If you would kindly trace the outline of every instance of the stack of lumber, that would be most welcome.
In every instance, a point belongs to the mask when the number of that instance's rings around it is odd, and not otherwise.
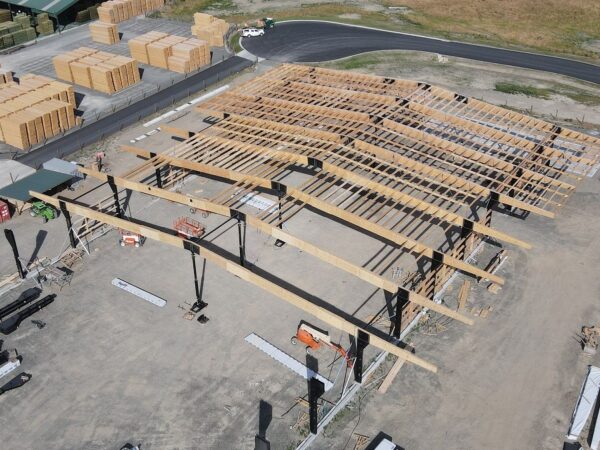
[[[200,39],[208,42],[210,46],[220,47],[224,46],[224,37],[229,28],[229,24],[223,20],[204,13],[194,13],[194,24],[191,28],[192,34]]]
[[[108,23],[118,23],[131,18],[163,7],[165,2],[162,0],[110,0],[102,3],[100,7],[96,8],[100,21]]]
[[[39,35],[44,36],[48,35],[53,34],[54,30],[54,25],[52,21],[49,17],[47,13],[41,13],[36,16],[37,25],[36,25],[35,29]]]
[[[99,5],[93,5],[88,8],[89,13],[91,21],[92,20],[97,20],[99,19],[98,10],[97,12],[98,6]]]
[[[5,70],[1,70],[0,68],[0,85],[3,84],[9,83],[9,82],[13,81],[13,76],[12,71]]]
[[[0,23],[0,48],[6,48],[23,43],[36,38],[36,32],[30,25],[30,17],[22,14],[15,16],[15,21],[9,21]]]
[[[181,73],[188,73],[210,63],[210,49],[208,43],[197,39],[165,34],[160,32],[150,32],[132,39],[128,42],[130,50],[131,56],[139,62],[161,68]]]
[[[12,17],[11,18],[11,13],[9,10],[5,9],[0,9],[0,23],[5,22],[11,21]]]
[[[89,27],[91,35],[93,41],[110,45],[120,42],[117,26],[116,24],[111,24],[103,22],[98,21],[91,23]]]
[[[30,147],[71,128],[77,124],[74,113],[75,105],[75,98],[72,86],[43,76],[26,74],[20,78],[20,85],[12,81],[0,86],[0,140],[21,149],[25,149]]]
[[[140,81],[140,77],[137,63],[134,59],[109,53],[86,47],[81,48],[59,55],[53,58],[54,67],[58,78],[98,91],[109,94],[115,93]]]

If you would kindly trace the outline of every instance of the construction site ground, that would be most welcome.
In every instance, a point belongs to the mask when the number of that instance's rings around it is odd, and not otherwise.
[[[26,73],[32,73],[55,78],[55,72],[52,62],[54,56],[83,46],[130,57],[128,40],[151,31],[156,31],[183,36],[192,37],[189,24],[172,20],[137,17],[118,24],[118,30],[121,35],[121,41],[113,46],[92,41],[88,24],[83,25],[42,40],[2,59],[2,68],[13,71],[16,77]],[[113,112],[184,79],[186,75],[143,64],[138,64],[141,71],[142,81],[110,96],[75,84],[77,107],[83,120],[92,122]],[[218,63],[228,56],[224,49],[213,47],[212,64]],[[14,149],[0,142],[0,151],[7,152]]]
[[[210,305],[203,311],[211,320],[204,325],[183,319],[184,309],[195,299],[190,254],[149,240],[141,249],[119,247],[116,230],[90,243],[90,254],[75,266],[71,284],[60,289],[55,302],[31,318],[48,323],[40,330],[27,319],[15,333],[4,338],[3,348],[16,347],[24,358],[22,369],[34,375],[28,385],[0,397],[5,413],[0,416],[0,441],[10,449],[74,448],[98,449],[117,448],[127,442],[143,444],[142,449],[252,449],[259,424],[260,400],[272,405],[272,420],[266,434],[274,449],[294,448],[307,432],[307,422],[296,423],[306,409],[295,401],[307,393],[305,381],[243,340],[248,333],[256,333],[299,360],[306,358],[303,348],[289,343],[299,321],[312,319],[283,302],[209,264],[206,268],[203,296]],[[419,326],[409,339],[419,356],[440,366],[436,375],[406,363],[385,396],[375,391],[386,370],[379,369],[351,403],[320,436],[311,448],[354,449],[354,432],[372,437],[383,431],[405,449],[560,448],[587,365],[599,362],[582,356],[577,336],[581,326],[598,323],[600,224],[596,218],[600,205],[600,185],[597,177],[585,180],[555,220],[531,217],[524,221],[496,214],[493,227],[534,244],[530,252],[509,248],[509,258],[499,271],[508,283],[496,296],[474,281],[466,312],[476,319],[472,327],[435,318]],[[364,319],[386,306],[383,293],[349,275],[288,247],[276,248],[272,239],[247,229],[247,260],[266,276],[273,275]],[[390,248],[352,229],[305,209],[285,225],[295,234],[360,264]],[[22,215],[6,223],[15,233],[23,258],[54,256],[68,244],[64,216],[43,225],[40,219]],[[185,207],[134,194],[128,207],[133,217],[167,227],[180,215],[191,215]],[[122,174],[141,161],[115,150],[149,129],[136,125],[101,144],[110,174]],[[204,219],[197,213],[194,217],[209,226],[207,242],[237,256],[237,224],[214,215]],[[116,276],[168,300],[162,310],[110,285]],[[223,185],[195,177],[181,187],[182,192],[209,197]],[[340,363],[330,367],[334,354],[326,349],[317,352],[321,374],[333,380]],[[188,110],[172,117],[170,125],[197,130],[199,115]],[[149,149],[160,149],[174,143],[166,133],[156,133],[136,145]],[[0,275],[15,272],[9,246],[0,246]],[[453,306],[463,278],[461,274],[444,297]],[[96,147],[73,157],[89,165]],[[95,184],[91,181],[64,196],[75,198]],[[108,194],[106,190],[89,194],[82,200],[88,204]],[[335,332],[332,337],[348,347],[348,338]],[[368,346],[365,360],[371,361],[377,352]],[[0,307],[15,295],[3,295]],[[254,75],[247,71],[240,80]]]

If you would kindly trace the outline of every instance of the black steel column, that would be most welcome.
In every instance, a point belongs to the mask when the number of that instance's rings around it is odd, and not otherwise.
[[[363,368],[363,357],[364,349],[368,346],[369,342],[369,334],[359,329],[356,338],[356,352],[354,366],[354,373],[355,381],[362,384]]]
[[[118,196],[118,189],[114,181],[114,180],[113,176],[109,175],[107,177],[107,181],[112,190],[114,199],[115,205],[116,214],[118,218],[123,218],[120,204]]]
[[[198,282],[197,271],[196,263],[195,258],[195,252],[191,251],[192,261],[193,266],[194,284],[196,296],[196,299],[199,303],[201,301],[200,294],[200,290]]]
[[[317,379],[313,377],[309,381],[309,408],[310,430],[311,433],[316,435],[318,430],[318,401],[325,391],[324,387],[324,383]]]
[[[4,229],[4,233],[7,240],[12,249],[19,276],[22,280],[26,277],[21,263],[19,259],[19,254],[14,235],[11,229]]]
[[[74,249],[77,247],[77,241],[76,243],[74,232],[72,228],[72,223],[70,214],[68,210],[64,201],[59,201],[59,206],[62,214],[64,215],[68,231],[69,238],[71,247]]]
[[[401,334],[402,316],[402,310],[404,306],[409,301],[409,295],[408,291],[404,289],[399,287],[397,292],[396,301],[396,307],[394,325],[394,329],[393,336],[399,339]]]
[[[238,230],[239,250],[240,265],[243,267],[245,266],[245,239],[246,221],[246,217],[244,213],[238,211],[232,210],[231,217],[237,219]]]
[[[162,188],[162,182],[161,173],[161,169],[159,168],[155,168],[155,173],[157,185],[158,188]]]

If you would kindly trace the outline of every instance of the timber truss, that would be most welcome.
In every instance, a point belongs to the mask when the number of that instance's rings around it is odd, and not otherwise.
[[[466,261],[481,241],[490,240],[529,249],[528,243],[491,227],[492,210],[505,210],[514,214],[552,217],[574,191],[576,183],[598,166],[600,140],[422,83],[286,64],[197,106],[204,118],[198,132],[162,127],[181,141],[166,151],[123,146],[124,150],[146,159],[145,164],[119,177],[87,169],[81,171],[106,183],[112,189],[114,205],[100,204],[89,207],[36,193],[32,195],[60,207],[69,221],[70,213],[84,217],[87,228],[101,222],[198,253],[211,262],[365,342],[433,371],[435,366],[398,347],[393,339],[338,309],[321,307],[253,273],[245,267],[241,237],[239,264],[210,251],[200,242],[187,241],[146,224],[123,218],[120,189],[139,192],[237,220],[239,226],[250,226],[386,291],[396,298],[393,336],[398,337],[423,307],[467,324],[473,320],[433,300],[436,293],[456,270],[503,285],[504,279]],[[337,220],[393,246],[383,261],[354,263],[286,231],[281,226],[307,207],[312,211]],[[170,181],[183,178],[192,172],[226,181],[229,186],[211,198],[202,198],[169,190]],[[386,268],[399,263],[414,275],[398,282],[385,275]],[[276,206],[260,209],[248,205],[248,200],[259,194],[272,195]]]

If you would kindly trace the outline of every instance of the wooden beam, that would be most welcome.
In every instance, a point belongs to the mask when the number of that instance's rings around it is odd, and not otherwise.
[[[504,285],[504,279],[454,257],[443,253],[401,234],[370,222],[369,221],[294,188],[286,187],[286,194],[325,213],[339,218],[360,228],[395,243],[411,252],[419,254],[475,276],[489,279],[500,285]],[[267,189],[272,189],[272,181],[267,179],[209,165],[161,154],[157,155],[149,151],[126,145],[122,145],[123,150],[147,158],[155,156],[162,158],[173,166],[187,169],[234,181],[246,181]]]
[[[388,280],[377,274],[352,263],[326,251],[319,247],[302,240],[251,215],[246,215],[245,220],[248,225],[307,253],[356,277],[388,292],[395,294],[401,286]],[[135,191],[191,207],[204,210],[227,217],[232,217],[236,211],[226,206],[196,197],[162,189],[86,168],[79,168],[80,172],[104,182],[111,180],[118,186]],[[407,290],[409,301],[469,325],[474,324],[473,320],[462,315],[415,292]]]
[[[62,203],[69,212],[125,230],[183,249],[187,247],[196,249],[208,261],[242,279],[274,295],[326,323],[353,336],[357,336],[359,329],[369,335],[369,343],[379,348],[435,373],[438,370],[436,366],[397,346],[393,343],[370,330],[365,324],[354,318],[352,322],[329,310],[291,292],[282,287],[211,251],[199,243],[186,240],[174,235],[159,230],[146,225],[141,225],[75,204],[68,200],[58,199],[33,191],[29,191],[31,196],[59,208]]]

